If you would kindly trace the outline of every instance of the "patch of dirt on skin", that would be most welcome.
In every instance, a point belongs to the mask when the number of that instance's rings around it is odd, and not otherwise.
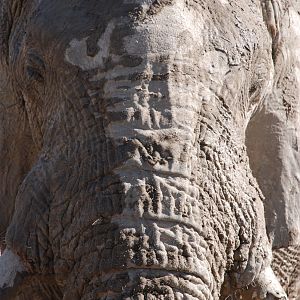
[[[154,0],[152,4],[150,6],[146,13],[148,15],[154,15],[160,12],[163,8],[164,7],[168,5],[172,5],[174,1],[175,0]]]
[[[174,0],[154,0],[151,5],[145,8],[146,7],[141,6],[132,13],[132,17],[133,17],[135,21],[142,21],[146,20],[149,16],[152,16],[158,14],[165,6],[172,5],[174,2]]]
[[[280,280],[281,285],[283,286],[291,300],[300,300],[300,246],[292,246],[285,248],[280,248],[273,251],[273,260],[272,267],[275,273]]]

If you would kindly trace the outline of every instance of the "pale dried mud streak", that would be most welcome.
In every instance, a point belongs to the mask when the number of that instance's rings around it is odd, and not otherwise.
[[[278,249],[273,250],[273,259],[272,266],[276,275],[278,276],[282,285],[286,291],[288,295],[291,300],[300,300],[300,246],[289,246],[291,247]]]

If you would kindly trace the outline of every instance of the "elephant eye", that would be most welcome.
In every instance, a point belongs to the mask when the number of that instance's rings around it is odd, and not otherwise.
[[[40,56],[35,53],[31,52],[32,53],[29,53],[27,58],[26,61],[25,74],[27,78],[31,81],[36,81],[40,83],[43,83],[44,81],[44,77],[43,75],[45,71],[45,66],[44,62]]]
[[[29,66],[27,66],[26,69],[26,74],[29,79],[32,80],[42,83],[44,82],[44,78],[41,74],[36,68]]]

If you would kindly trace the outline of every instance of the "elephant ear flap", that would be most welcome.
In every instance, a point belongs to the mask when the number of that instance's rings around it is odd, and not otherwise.
[[[273,39],[273,60],[275,72],[273,90],[264,103],[261,110],[257,112],[248,125],[246,142],[252,170],[266,199],[264,204],[265,208],[267,231],[273,243],[273,247],[279,248],[294,245],[300,245],[300,121],[300,55],[299,51],[300,45],[300,35],[299,31],[300,17],[300,2],[293,0],[291,6],[286,9],[279,6],[280,0],[265,1],[269,5],[273,4],[272,9],[266,10],[268,28]]]
[[[13,21],[11,10],[9,6],[9,4],[7,0],[0,0],[0,62],[3,63],[8,63],[9,51],[9,42]]]

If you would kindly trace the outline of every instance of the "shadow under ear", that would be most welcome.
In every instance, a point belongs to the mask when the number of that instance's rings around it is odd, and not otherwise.
[[[299,118],[300,79],[296,76],[300,59],[298,51],[300,45],[299,26],[300,17],[294,8],[298,5],[292,0],[289,7],[285,7],[281,1],[274,0],[270,1],[262,1],[264,16],[265,21],[273,41],[274,84],[272,92],[268,95],[260,110],[254,115],[248,125],[246,133],[246,144],[251,168],[265,197],[265,212],[267,231],[274,248],[285,247],[292,245],[300,244],[300,204],[299,200],[300,192],[300,179],[299,175],[300,170],[299,133],[300,129]],[[277,41],[280,35],[280,42]],[[276,51],[276,59],[274,57]]]
[[[0,120],[1,124],[0,131],[0,247],[2,252],[5,247],[5,236],[7,228],[11,220],[15,207],[15,200],[20,186],[25,177],[31,169],[37,158],[39,150],[33,141],[32,135],[29,122],[26,111],[21,100],[17,96],[8,80],[5,80],[5,70],[0,70]]]
[[[272,267],[280,282],[291,299],[298,299],[300,292],[300,265],[298,264],[300,257],[299,247],[300,243],[300,204],[299,200],[300,192],[300,153],[299,144],[300,134],[299,115],[300,81],[298,74],[300,59],[298,50],[300,46],[299,24],[300,20],[300,6],[299,1],[289,1],[289,7],[282,7],[283,1],[273,0],[261,2],[270,4],[269,12],[265,11],[265,18],[273,43],[273,60],[275,73],[273,90],[261,108],[253,117],[248,126],[246,134],[246,145],[252,171],[265,197],[264,203],[267,233],[273,245],[273,253],[274,257]]]
[[[286,207],[287,195],[285,189],[289,187],[283,186],[282,178],[284,171],[284,156],[282,152],[282,148],[287,147],[286,143],[283,143],[284,133],[286,125],[282,116],[282,111],[278,110],[269,110],[268,106],[272,100],[272,94],[260,111],[259,110],[249,123],[246,132],[246,143],[250,166],[254,176],[257,180],[260,187],[265,197],[264,205],[265,211],[266,226],[268,235],[274,246],[284,246],[289,244],[289,226],[287,222]],[[282,201],[284,198],[286,201]]]

